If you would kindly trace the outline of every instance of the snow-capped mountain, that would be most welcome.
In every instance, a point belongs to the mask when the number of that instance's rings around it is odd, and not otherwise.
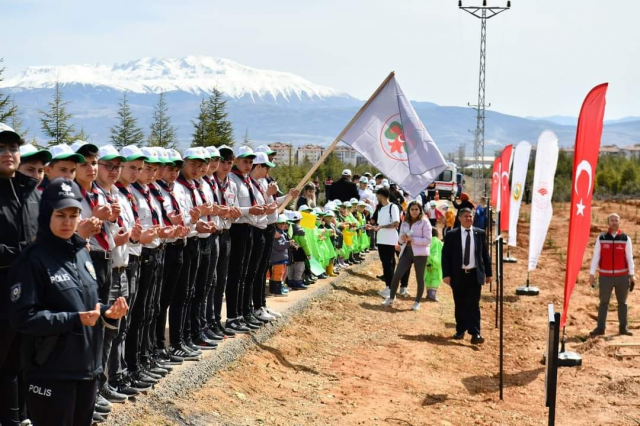
[[[215,86],[228,97],[237,99],[248,98],[254,101],[266,100],[283,101],[322,100],[328,98],[337,98],[352,99],[349,95],[341,91],[312,83],[301,77],[291,73],[257,69],[226,59],[202,56],[189,56],[179,59],[155,58],[145,58],[130,62],[107,65],[97,64],[86,65],[34,66],[0,83],[0,88],[24,89],[28,90],[52,88],[58,80],[63,86],[76,85],[110,88],[117,91],[141,94],[154,94],[178,91],[199,95],[211,92]]]

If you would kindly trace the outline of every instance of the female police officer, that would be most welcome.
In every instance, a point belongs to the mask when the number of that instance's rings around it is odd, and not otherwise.
[[[96,389],[96,378],[102,371],[102,353],[103,327],[109,327],[129,309],[124,298],[120,298],[110,307],[99,304],[95,271],[84,239],[75,234],[79,220],[82,196],[78,186],[71,179],[54,179],[43,192],[38,220],[39,228],[35,243],[21,255],[10,271],[10,307],[12,323],[22,335],[22,364],[27,376],[27,400],[30,417],[35,425],[91,425]]]

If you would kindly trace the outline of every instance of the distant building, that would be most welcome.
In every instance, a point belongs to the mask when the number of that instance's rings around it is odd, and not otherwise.
[[[600,145],[599,156],[620,156],[624,157],[629,156],[631,152],[635,152],[635,150],[630,151],[629,149],[633,147],[620,148],[614,144],[608,145]],[[567,153],[573,154],[575,150],[573,146],[566,148],[562,148],[559,150]]]
[[[292,165],[295,159],[294,150],[292,144],[289,144],[280,142],[276,142],[269,145],[272,150],[276,152],[275,160],[276,165]]]
[[[323,153],[325,149],[325,147],[317,145],[310,144],[299,147],[296,153],[296,164],[300,164],[304,163],[305,159],[314,164],[319,160]]]
[[[361,157],[356,150],[350,147],[346,146],[338,146],[333,152],[341,163],[349,164],[355,167],[358,163],[358,159]]]

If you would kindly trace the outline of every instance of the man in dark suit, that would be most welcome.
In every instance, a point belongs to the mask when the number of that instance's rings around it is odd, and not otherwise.
[[[455,307],[456,333],[452,338],[457,339],[463,339],[465,331],[472,335],[471,344],[482,344],[484,340],[480,333],[481,323],[480,310],[479,306],[482,284],[491,282],[492,273],[491,268],[491,261],[486,243],[484,230],[472,226],[474,213],[472,209],[464,208],[458,211],[461,226],[450,231],[446,235],[442,255],[443,281],[452,287]]]

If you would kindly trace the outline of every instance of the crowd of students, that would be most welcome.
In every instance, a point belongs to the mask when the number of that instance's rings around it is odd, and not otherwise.
[[[267,296],[286,297],[291,290],[305,290],[319,278],[332,277],[350,265],[362,262],[366,253],[378,249],[383,267],[385,304],[392,304],[397,292],[406,296],[410,266],[416,265],[418,288],[414,309],[418,309],[425,289],[428,300],[437,301],[436,292],[442,280],[440,254],[443,249],[429,211],[434,205],[411,200],[381,174],[358,176],[345,169],[341,179],[326,186],[326,203],[318,205],[318,184],[308,183],[301,193],[293,188],[285,197],[269,174],[276,153],[267,147],[192,147],[183,152],[155,147],[96,145],[82,141],[40,149],[27,144],[11,127],[0,125],[0,289],[0,425],[84,425],[105,420],[113,405],[150,389],[179,364],[200,359],[204,351],[215,349],[220,341],[255,330],[282,316],[267,305]],[[285,199],[293,199],[291,210],[284,209]],[[223,303],[226,307],[226,319],[222,318]]]

